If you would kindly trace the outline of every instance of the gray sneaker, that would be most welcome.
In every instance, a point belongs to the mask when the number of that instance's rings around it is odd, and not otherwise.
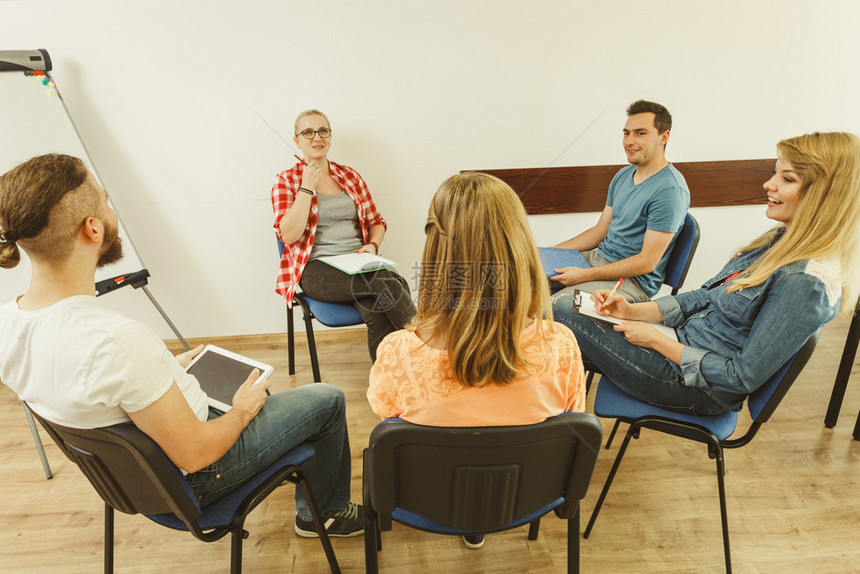
[[[363,534],[364,530],[364,526],[363,521],[364,515],[362,506],[351,502],[350,501],[345,508],[335,513],[327,513],[323,515],[324,525],[329,537],[351,537]],[[313,522],[311,521],[306,521],[297,515],[295,522],[295,529],[297,534],[302,537],[318,537],[319,535]]]

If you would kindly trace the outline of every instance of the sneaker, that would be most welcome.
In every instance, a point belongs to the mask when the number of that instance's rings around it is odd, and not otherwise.
[[[364,530],[363,519],[364,515],[362,506],[351,502],[339,512],[333,513],[326,513],[323,517],[325,520],[324,525],[329,537],[351,537],[363,534]],[[297,534],[302,537],[318,537],[319,535],[313,522],[304,520],[297,514],[295,524],[295,529]]]
[[[480,549],[484,544],[484,534],[478,534],[476,535],[469,535],[463,537],[464,541],[466,547],[470,549]]]

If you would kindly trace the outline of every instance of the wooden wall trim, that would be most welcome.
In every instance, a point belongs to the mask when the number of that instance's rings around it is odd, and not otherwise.
[[[494,175],[506,182],[518,193],[530,215],[555,213],[598,212],[604,209],[608,186],[612,178],[623,165],[476,170]],[[691,207],[706,207],[765,204],[767,199],[761,185],[771,177],[776,159],[740,160],[700,162],[679,162],[673,164],[685,177],[691,192]]]

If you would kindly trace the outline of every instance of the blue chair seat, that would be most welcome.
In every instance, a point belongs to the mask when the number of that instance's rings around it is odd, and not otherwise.
[[[334,303],[324,302],[313,298],[303,293],[296,293],[294,297],[303,299],[313,315],[318,321],[324,325],[331,327],[338,327],[358,325],[365,323],[361,314],[353,305],[346,303]]]
[[[314,450],[310,445],[301,444],[285,454],[271,465],[235,490],[226,496],[203,508],[196,504],[202,514],[195,520],[202,531],[218,527],[230,525],[245,499],[276,472],[285,467],[301,465],[315,454]],[[177,530],[189,531],[187,524],[173,513],[160,514],[145,515],[151,520],[163,526]],[[182,478],[181,482],[190,498],[196,502],[196,498],[187,481]],[[167,458],[168,462],[178,477],[182,477],[181,473]]]
[[[738,419],[738,413],[730,411],[716,416],[703,416],[691,415],[652,406],[626,394],[609,378],[609,377],[602,375],[599,384],[600,392],[595,395],[594,411],[596,415],[606,418],[615,418],[628,422],[647,416],[670,419],[676,421],[682,421],[709,429],[719,441],[726,439],[735,431]]]

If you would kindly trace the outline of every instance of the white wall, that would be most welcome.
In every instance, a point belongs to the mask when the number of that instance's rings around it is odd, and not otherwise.
[[[276,258],[269,194],[276,172],[293,164],[292,152],[257,118],[256,111],[289,140],[296,113],[313,106],[328,112],[335,135],[331,158],[361,171],[390,227],[382,253],[400,262],[400,271],[411,281],[423,242],[423,222],[430,197],[444,177],[463,169],[623,163],[620,135],[626,105],[640,97],[665,103],[676,120],[667,154],[673,162],[773,157],[776,140],[814,130],[860,131],[860,112],[857,107],[860,3],[849,0],[792,0],[701,2],[682,0],[648,2],[437,0],[430,2],[365,1],[361,2],[251,0],[243,2],[78,0],[7,0],[0,2],[0,50],[47,49],[54,60],[53,75],[107,189],[152,277],[150,289],[185,336],[213,336],[284,331],[283,301],[273,292]],[[687,287],[692,287],[716,270],[732,249],[769,226],[760,207],[694,210],[704,234]],[[532,217],[538,243],[547,244],[569,237],[594,221],[595,214]],[[142,294],[131,292],[106,296],[104,300],[150,322],[165,337],[173,337]]]

